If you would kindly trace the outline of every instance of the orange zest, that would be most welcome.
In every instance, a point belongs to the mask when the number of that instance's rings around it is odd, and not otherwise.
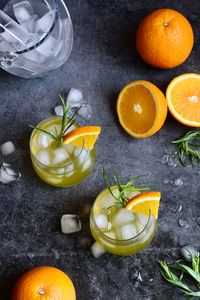
[[[183,124],[188,125],[186,126],[200,127],[200,74],[187,73],[189,74],[184,74],[177,77],[173,79],[167,88],[166,97],[169,109],[171,113],[177,120]]]
[[[62,299],[71,300],[76,300],[76,296],[74,286],[72,282],[68,276],[62,271],[58,269],[53,267],[43,266],[44,267],[39,267],[29,271],[22,275],[17,282],[13,290],[12,295],[12,300],[39,300],[43,299],[50,300],[64,300]]]
[[[159,192],[149,191],[151,192],[144,192],[140,194],[139,194],[131,199],[126,206],[126,209],[131,210],[134,212],[143,214],[144,215],[149,216],[149,212],[151,211],[151,215],[155,217],[157,220],[158,216],[158,213],[161,195],[161,193]]]
[[[73,145],[77,147],[83,147],[87,149],[93,149],[94,146],[98,138],[98,137],[101,132],[101,127],[97,126],[83,126],[85,127],[80,127],[73,130],[63,137],[63,144],[69,144]]]
[[[163,125],[165,121],[167,114],[167,103],[164,95],[155,85],[150,82],[142,80],[138,80],[130,83],[123,88],[119,95],[117,103],[117,112],[120,124],[125,130],[128,134],[136,138],[146,138],[156,133]]]
[[[158,9],[149,14],[143,19],[138,28],[136,38],[136,46],[139,53],[143,60],[152,66],[165,69],[169,69],[177,66],[183,63],[187,58],[189,56],[194,44],[194,36],[192,28],[189,22],[182,14],[175,10],[169,9]]]

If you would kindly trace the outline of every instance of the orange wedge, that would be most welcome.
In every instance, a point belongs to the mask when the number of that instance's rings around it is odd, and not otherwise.
[[[169,109],[173,116],[180,122],[186,125],[194,127],[200,127],[200,74],[196,74],[188,73],[189,74],[184,74],[177,77],[173,79],[167,88],[166,96]]]
[[[151,215],[155,217],[157,220],[158,216],[158,213],[161,195],[161,193],[160,192],[156,192],[152,191],[150,192],[144,192],[140,194],[139,194],[130,200],[126,206],[126,209],[131,210],[137,213],[140,213],[144,215],[149,216],[149,211],[151,211]]]
[[[73,145],[77,147],[83,147],[87,149],[93,149],[94,146],[99,135],[101,131],[101,127],[97,126],[83,126],[85,127],[80,127],[73,130],[69,133],[63,137],[63,144],[69,144]]]
[[[163,125],[167,115],[167,103],[165,97],[161,91],[153,84],[147,81],[141,80],[137,80],[139,81],[134,81],[124,87],[120,93],[118,98],[117,105],[117,112],[120,124],[125,130],[128,134],[136,138],[146,138],[156,133]]]

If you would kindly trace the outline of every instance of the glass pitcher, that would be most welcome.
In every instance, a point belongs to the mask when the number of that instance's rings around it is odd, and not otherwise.
[[[11,0],[8,2],[3,0],[0,6],[0,67],[11,74],[25,78],[31,78],[38,77],[50,70],[55,69],[62,65],[68,58],[72,50],[73,38],[73,29],[71,19],[67,8],[63,0]]]

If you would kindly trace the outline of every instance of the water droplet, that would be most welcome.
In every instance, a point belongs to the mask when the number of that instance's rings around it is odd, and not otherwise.
[[[168,162],[169,156],[168,155],[164,155],[157,159],[158,162],[162,164],[166,164]]]
[[[60,259],[60,255],[58,251],[59,250],[53,249],[52,250],[53,254],[54,252],[55,258],[56,260]]]
[[[137,281],[142,282],[143,281],[142,278],[140,270],[131,270],[130,275],[130,280],[134,283],[139,282]]]
[[[155,280],[152,278],[151,278],[147,281],[152,282]]]
[[[183,185],[183,180],[181,178],[177,178],[173,181],[173,185],[177,187],[179,187]]]
[[[27,255],[29,259],[33,259],[34,257],[35,256],[33,252],[29,252],[31,253],[27,253],[29,254]]]
[[[167,162],[167,166],[172,167],[176,167],[178,162],[176,162],[178,161],[174,159],[174,156],[173,156],[169,157],[169,158]]]
[[[187,220],[183,219],[180,218],[178,221],[180,227],[184,227],[187,228],[188,227],[188,223]]]
[[[38,291],[40,295],[45,295],[46,293],[47,292],[43,289],[41,289]]]
[[[173,182],[169,179],[167,178],[166,178],[165,178],[163,182],[165,183],[163,184],[169,184]]]

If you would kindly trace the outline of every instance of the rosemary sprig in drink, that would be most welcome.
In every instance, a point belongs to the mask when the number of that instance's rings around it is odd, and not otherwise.
[[[189,162],[193,165],[195,161],[198,164],[200,164],[200,153],[198,149],[200,149],[200,130],[195,130],[189,132],[181,138],[178,140],[171,142],[176,145],[176,149],[178,157],[180,161],[183,165],[185,165]]]
[[[59,95],[62,105],[63,109],[63,113],[61,125],[61,130],[58,132],[57,128],[55,126],[55,133],[52,133],[48,131],[42,129],[36,126],[30,125],[28,125],[32,128],[42,132],[45,133],[53,138],[56,142],[56,146],[60,146],[62,142],[62,140],[65,135],[67,131],[75,122],[75,117],[79,111],[81,109],[82,105],[77,108],[72,116],[73,117],[69,117],[70,106],[65,100],[64,96]]]
[[[115,184],[119,192],[119,195],[117,196],[113,193],[109,179],[106,173],[106,171],[104,167],[103,168],[103,180],[108,189],[110,193],[116,201],[115,206],[119,208],[127,207],[126,206],[127,202],[128,204],[129,199],[126,195],[126,192],[139,192],[148,191],[149,189],[145,184],[141,184],[137,186],[133,184],[138,180],[139,176],[135,177],[129,180],[126,184],[122,184],[120,181],[119,177],[115,174],[113,172],[112,176],[113,175],[114,186]]]

